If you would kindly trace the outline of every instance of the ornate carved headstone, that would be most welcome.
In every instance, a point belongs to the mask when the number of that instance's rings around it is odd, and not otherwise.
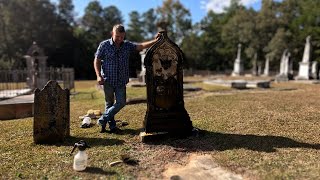
[[[49,81],[41,91],[38,89],[35,90],[34,101],[34,119],[33,132],[34,142],[38,144],[51,144],[59,142],[63,142],[66,137],[70,136],[70,108],[69,91],[68,89],[62,90],[56,81]]]
[[[147,52],[145,59],[147,94],[147,110],[144,122],[144,133],[152,133],[165,132],[170,134],[183,135],[187,135],[191,133],[193,128],[190,118],[184,106],[183,93],[183,69],[182,65],[183,61],[183,54],[179,47],[168,38],[165,30],[160,33],[160,38]]]

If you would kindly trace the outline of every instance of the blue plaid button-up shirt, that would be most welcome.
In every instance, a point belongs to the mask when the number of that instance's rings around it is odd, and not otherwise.
[[[120,47],[121,48],[117,48],[112,39],[112,38],[109,39],[101,42],[97,49],[97,50],[95,54],[96,57],[101,60],[101,73],[105,81],[107,82],[114,87],[124,86],[128,83],[129,79],[129,58],[130,52],[131,52],[136,49],[136,44],[133,43],[129,41],[124,41]]]

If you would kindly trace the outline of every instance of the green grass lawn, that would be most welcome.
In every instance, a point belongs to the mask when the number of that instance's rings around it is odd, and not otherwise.
[[[185,98],[185,106],[191,118],[194,127],[200,129],[199,136],[193,136],[183,139],[169,139],[153,144],[144,144],[140,142],[139,133],[146,110],[146,103],[125,106],[115,119],[128,121],[129,125],[123,128],[123,135],[99,133],[100,128],[96,125],[87,129],[80,128],[81,121],[78,116],[84,115],[90,109],[104,109],[103,93],[95,88],[95,81],[78,81],[76,85],[76,94],[71,96],[70,106],[71,136],[63,144],[51,145],[37,145],[33,143],[33,118],[0,121],[1,134],[0,139],[0,179],[132,179],[161,179],[161,174],[168,163],[174,162],[182,164],[186,164],[186,158],[191,154],[210,154],[215,161],[221,166],[248,179],[320,179],[320,84],[276,83],[271,84],[271,89],[259,89],[235,90],[223,87],[205,85],[195,81],[195,85],[200,86],[205,90],[201,93],[188,93]],[[87,170],[83,172],[77,172],[72,169],[73,157],[76,153],[70,156],[74,143],[82,139],[92,147],[87,150],[89,157],[89,164]],[[134,166],[125,164],[110,167],[109,163],[118,160],[122,154],[127,154],[140,163]],[[127,97],[145,97],[145,88],[127,88]]]

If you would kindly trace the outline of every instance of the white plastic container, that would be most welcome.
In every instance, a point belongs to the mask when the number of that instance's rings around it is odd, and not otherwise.
[[[87,151],[81,151],[81,150],[74,156],[73,169],[76,171],[82,171],[86,169],[88,161],[88,156],[86,152]]]
[[[82,122],[81,127],[82,128],[87,128],[91,126],[91,118],[87,116],[85,117],[84,118]]]
[[[77,171],[82,171],[86,169],[88,162],[88,156],[85,150],[86,148],[90,148],[84,140],[81,140],[77,143],[75,143],[74,147],[71,153],[72,154],[77,147],[79,149],[78,153],[74,156],[73,167],[74,170]]]

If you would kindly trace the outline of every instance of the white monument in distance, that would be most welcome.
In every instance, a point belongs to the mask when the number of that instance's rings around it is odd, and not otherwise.
[[[265,63],[263,76],[269,76],[269,63],[270,59],[269,61],[269,56],[266,56],[266,58]]]
[[[289,81],[289,79],[292,79],[292,75],[291,70],[292,72],[292,66],[290,66],[290,59],[291,53],[287,50],[289,49],[285,49],[282,55],[280,63],[280,73],[276,76],[275,81],[278,82]]]
[[[296,80],[309,80],[310,78],[310,62],[311,50],[311,46],[310,39],[311,41],[311,36],[307,36],[306,41],[305,47],[304,50],[302,62],[299,63],[299,71],[298,76],[295,77]]]
[[[139,78],[140,82],[145,83],[146,68],[145,67],[144,63],[144,59],[146,55],[146,49],[145,49],[141,51],[140,50],[141,62],[141,71],[139,75]]]
[[[232,76],[236,76],[243,75],[243,63],[241,61],[241,45],[239,42],[238,46],[237,57],[234,63],[234,68],[232,74]]]

